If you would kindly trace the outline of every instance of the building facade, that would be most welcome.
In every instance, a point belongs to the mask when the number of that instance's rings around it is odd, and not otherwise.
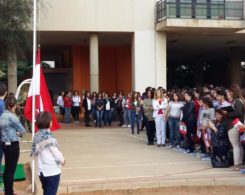
[[[242,31],[245,26],[243,1],[235,0],[226,1],[198,0],[117,0],[43,0],[40,6],[39,15],[39,35],[43,60],[50,60],[55,61],[56,68],[46,71],[47,80],[53,92],[72,89],[81,92],[85,90],[114,92],[121,89],[125,91],[135,90],[143,92],[146,86],[156,87],[161,86],[165,88],[184,85],[202,84],[213,80],[218,84],[228,85],[232,82],[243,84],[242,76],[243,72],[242,66],[245,37]],[[221,71],[224,77],[217,77],[217,71]]]

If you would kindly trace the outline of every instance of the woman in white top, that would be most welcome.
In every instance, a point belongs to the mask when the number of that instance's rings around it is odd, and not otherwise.
[[[179,100],[181,100],[180,95],[178,92],[174,92],[172,101],[170,101],[168,109],[168,122],[170,134],[170,144],[169,148],[175,147],[175,144],[178,149],[180,144],[181,138],[179,132],[179,127],[181,114],[184,103]]]
[[[74,123],[79,123],[80,106],[81,101],[81,97],[79,95],[78,91],[74,91],[74,94],[72,98],[73,105],[73,109]]]
[[[33,140],[32,149],[32,155],[35,159],[37,164],[38,173],[40,180],[42,184],[43,192],[44,195],[56,195],[58,189],[60,178],[61,170],[61,166],[65,164],[65,161],[63,156],[59,149],[57,141],[51,132],[49,128],[51,127],[52,123],[52,115],[48,112],[40,112],[36,119],[36,125],[39,130],[35,135]]]
[[[57,105],[58,105],[60,109],[60,113],[64,119],[65,110],[64,112],[64,102],[63,97],[65,93],[63,91],[61,92],[60,92],[58,97],[57,100]]]
[[[163,147],[165,147],[166,139],[166,110],[168,106],[168,103],[166,98],[163,98],[163,93],[161,89],[158,89],[155,91],[153,103],[153,107],[154,113],[153,111],[153,116],[155,120],[156,132],[157,141],[157,145],[159,148],[162,144]]]

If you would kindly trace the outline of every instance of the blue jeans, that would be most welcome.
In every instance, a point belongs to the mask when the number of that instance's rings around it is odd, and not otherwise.
[[[65,123],[70,123],[70,117],[71,111],[71,107],[67,107],[63,108],[65,109],[65,114],[64,119],[65,117]]]
[[[104,113],[104,124],[106,125],[110,125],[112,121],[112,111],[110,110],[105,110]]]
[[[39,177],[42,184],[43,191],[43,195],[56,195],[58,189],[60,178],[60,174],[58,175],[46,177],[45,178],[41,172],[41,175]]]
[[[97,114],[96,125],[97,126],[101,127],[102,120],[103,114],[104,111],[102,110],[97,110],[96,113]]]
[[[136,111],[132,111],[131,114],[131,129],[133,134],[134,132],[134,126],[136,121],[137,129],[137,133],[139,133],[140,123],[140,113],[139,111],[136,115]]]
[[[170,135],[170,141],[171,145],[174,145],[175,143],[173,142],[176,142],[176,144],[181,145],[180,144],[180,141],[181,137],[179,133],[179,127],[180,119],[178,118],[169,117],[168,120],[169,129]]]
[[[126,108],[124,111],[124,125],[130,125],[131,123],[131,110],[130,110]]]

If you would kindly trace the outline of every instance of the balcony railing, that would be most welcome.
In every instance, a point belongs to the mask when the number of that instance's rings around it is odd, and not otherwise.
[[[181,18],[204,19],[208,19],[225,20],[223,19],[232,20],[243,20],[243,0],[207,0],[159,0],[156,5],[156,22],[161,21],[167,18]]]

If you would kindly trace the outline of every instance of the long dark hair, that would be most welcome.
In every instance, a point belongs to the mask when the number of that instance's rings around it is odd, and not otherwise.
[[[245,103],[242,93],[242,91],[239,85],[235,83],[233,84],[229,87],[229,89],[233,94],[232,93],[233,100],[237,99],[237,98],[241,100],[243,104],[243,105],[245,109]]]
[[[15,95],[8,95],[6,99],[6,102],[5,102],[7,110],[11,111],[10,110],[17,104],[17,101],[15,97],[13,96]]]

